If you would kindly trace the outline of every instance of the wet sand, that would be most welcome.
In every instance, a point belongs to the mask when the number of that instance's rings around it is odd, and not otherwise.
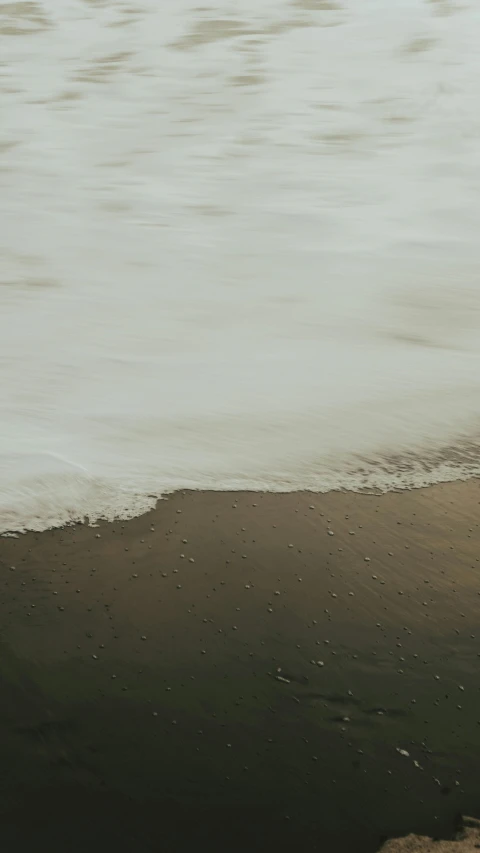
[[[39,851],[182,851],[203,845],[212,851],[307,850],[372,853],[388,838],[409,833],[450,838],[458,814],[480,814],[480,627],[480,482],[471,481],[388,495],[330,494],[179,493],[163,501],[149,514],[127,522],[65,528],[0,540],[2,587],[0,599],[0,842],[5,850],[32,843]]]

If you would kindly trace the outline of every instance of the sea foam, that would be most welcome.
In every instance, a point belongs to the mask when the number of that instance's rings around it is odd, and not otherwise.
[[[201,9],[186,0],[90,3],[61,0],[0,6],[2,121],[0,131],[0,531],[40,529],[78,519],[135,515],[151,507],[157,497],[177,489],[387,489],[414,486],[479,474],[480,360],[480,116],[478,104],[480,17],[473,0],[326,2],[319,0],[253,0]]]

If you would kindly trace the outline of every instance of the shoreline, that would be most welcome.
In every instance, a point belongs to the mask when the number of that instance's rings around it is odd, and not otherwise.
[[[13,510],[8,501],[16,502],[16,485],[2,495],[0,507],[2,532],[0,539],[67,527],[80,524],[90,526],[106,523],[120,523],[130,521],[156,510],[162,501],[169,500],[180,494],[211,494],[294,495],[323,497],[334,494],[381,496],[388,494],[423,490],[457,483],[480,482],[480,463],[478,459],[478,444],[471,439],[459,438],[454,445],[448,444],[435,450],[420,450],[365,460],[362,466],[347,468],[343,473],[326,470],[320,475],[315,474],[309,479],[304,473],[301,486],[294,486],[291,477],[278,475],[275,481],[250,481],[247,488],[237,480],[221,480],[207,486],[193,484],[168,486],[160,494],[153,490],[126,493],[106,482],[100,488],[100,480],[95,486],[109,494],[99,498],[63,494],[65,483],[45,481],[28,487],[22,482],[22,497],[29,507]],[[36,493],[37,488],[43,494],[44,506]],[[89,476],[88,481],[91,488],[93,482]],[[324,488],[319,490],[319,480]]]
[[[34,815],[35,834],[20,823],[23,844],[35,838],[40,850],[99,848],[114,841],[116,849],[183,850],[203,838],[211,849],[310,849],[374,853],[386,838],[410,833],[451,837],[456,814],[478,814],[480,787],[476,771],[480,737],[477,680],[480,640],[475,637],[480,591],[479,481],[471,480],[373,496],[348,492],[312,493],[178,492],[159,501],[153,511],[128,521],[72,526],[0,539],[3,586],[0,602],[0,679],[4,701],[0,717],[0,758],[6,771],[0,790],[0,841],[17,843],[20,813]],[[79,826],[71,838],[79,814],[89,814],[97,830]]]

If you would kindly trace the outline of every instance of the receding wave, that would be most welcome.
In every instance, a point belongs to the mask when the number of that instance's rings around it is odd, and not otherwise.
[[[83,519],[127,517],[147,510],[159,497],[177,489],[380,490],[415,487],[479,474],[480,374],[479,124],[476,114],[480,21],[475,4],[409,2],[408,9],[385,0],[275,3],[245,0],[235,15],[216,3],[202,9],[173,1],[146,0],[134,8],[120,0],[71,4],[39,1],[7,3],[0,10],[2,46],[0,157],[0,531],[39,529]]]

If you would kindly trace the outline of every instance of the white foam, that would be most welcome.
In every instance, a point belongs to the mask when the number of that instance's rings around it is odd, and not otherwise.
[[[193,0],[87,3],[75,0],[0,5],[2,120],[0,130],[0,389],[0,530],[40,529],[76,519],[135,515],[152,505],[155,497],[178,488],[276,489],[281,490],[413,486],[480,473],[474,441],[480,412],[480,304],[478,227],[480,210],[480,115],[478,108],[480,17],[474,1],[346,0],[339,6],[314,0],[248,0],[196,9]]]

